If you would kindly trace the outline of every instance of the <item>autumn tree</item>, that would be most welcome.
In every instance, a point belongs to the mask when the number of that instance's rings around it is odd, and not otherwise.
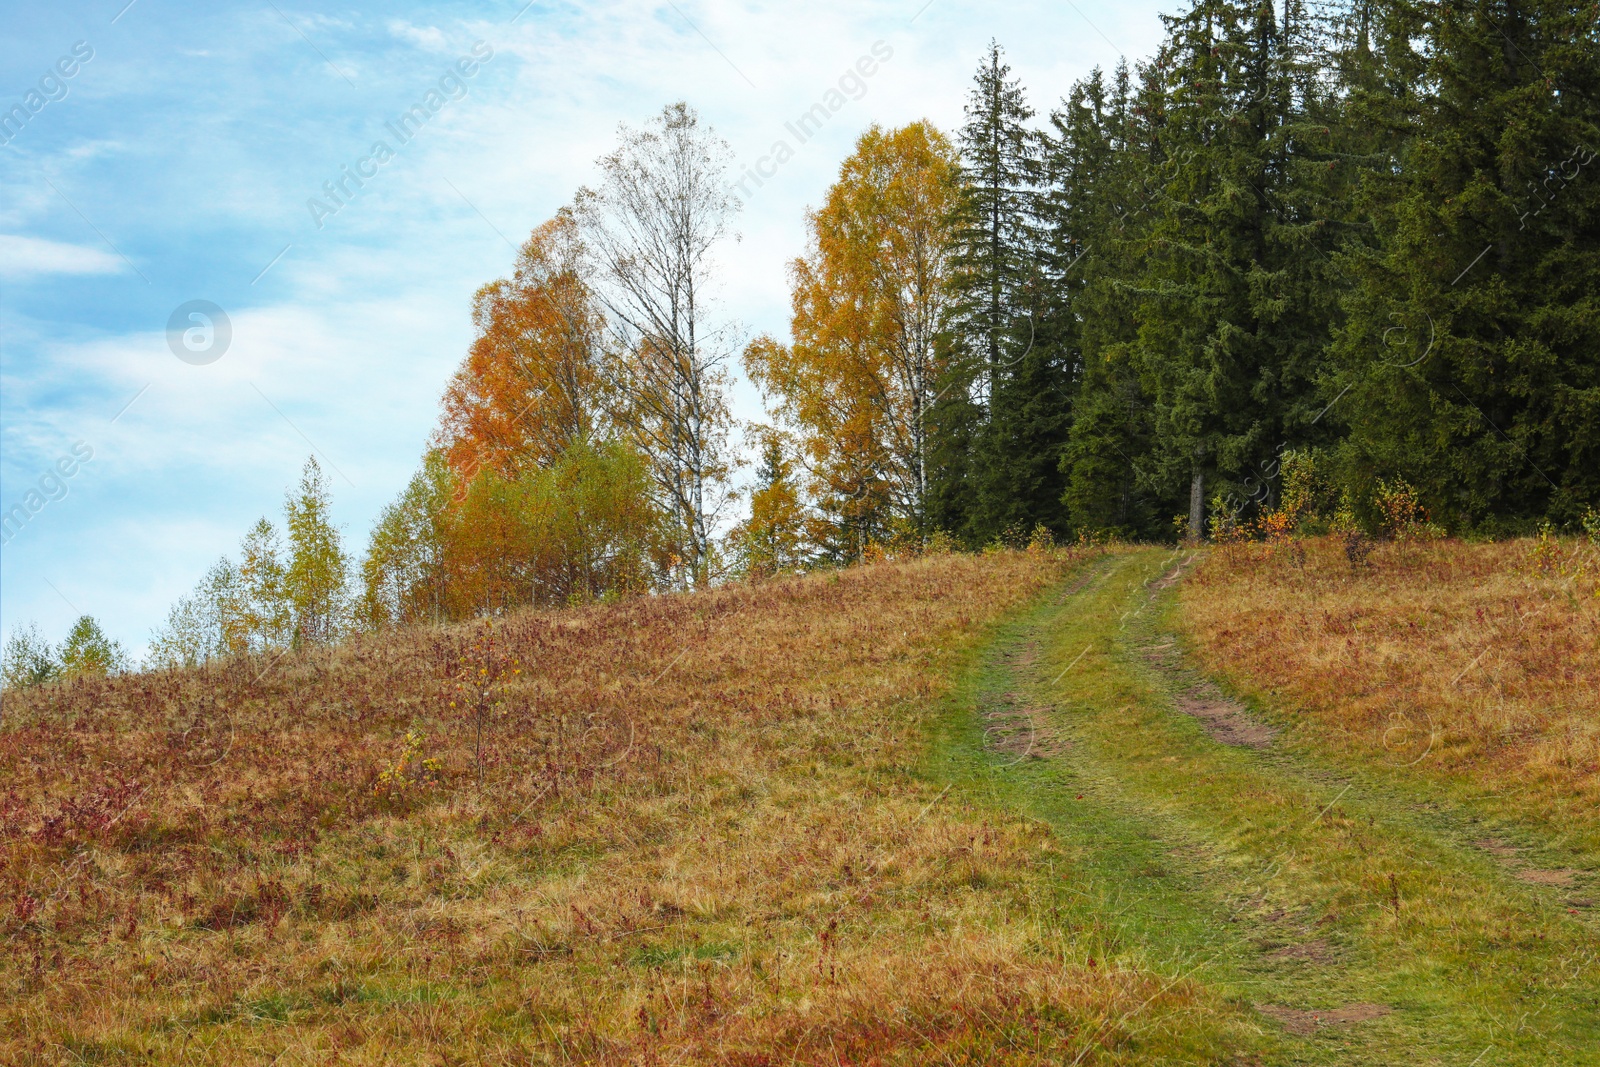
[[[610,379],[617,393],[613,413],[649,461],[658,492],[676,527],[679,580],[698,586],[709,580],[716,523],[731,498],[727,359],[735,342],[731,325],[716,320],[711,293],[715,248],[730,235],[736,203],[726,178],[728,148],[686,103],[670,105],[642,131],[622,127],[620,147],[598,161],[602,176],[599,187],[580,189],[575,206],[586,246],[594,262],[593,285],[605,309],[613,358]]]
[[[951,225],[956,172],[955,152],[946,137],[924,121],[893,130],[872,126],[859,140],[819,210],[808,213],[809,250],[791,265],[792,345],[762,336],[745,349],[744,364],[782,418],[796,429],[813,496],[833,525],[832,552],[851,559],[871,540],[899,531],[918,538],[927,532],[930,433],[927,418],[951,358],[941,332],[951,302]]]
[[[442,551],[443,601],[447,614],[455,619],[498,613],[528,604],[559,604],[648,589],[653,570],[665,562],[656,539],[661,525],[647,461],[625,440],[574,443],[553,465],[508,479],[489,469],[475,477],[450,519]]]
[[[368,551],[361,564],[362,591],[358,611],[358,622],[364,629],[381,629],[393,626],[443,621],[446,617],[446,558],[454,516],[452,502],[457,482],[444,452],[436,448],[426,451],[421,465],[396,500],[383,509],[371,535]]]
[[[212,565],[190,593],[180,598],[171,608],[165,621],[153,634],[146,662],[151,667],[194,667],[213,659],[272,652],[288,646],[293,639],[292,606],[287,597],[284,567],[278,535],[270,521],[262,517],[240,543],[240,564],[225,555]]]
[[[249,652],[248,633],[242,622],[243,591],[237,568],[226,556],[212,565],[190,593],[180,597],[171,607],[165,620],[152,635],[145,665],[154,668],[196,667],[212,660]]]
[[[107,636],[98,621],[89,615],[77,618],[60,647],[52,647],[34,623],[12,630],[0,655],[0,685],[8,689],[28,688],[64,678],[101,677],[129,670],[129,660],[121,644]]]
[[[286,495],[287,557],[275,527],[265,518],[259,519],[242,540],[240,564],[225,556],[215,562],[190,593],[178,599],[152,637],[147,663],[154,667],[191,667],[214,659],[271,652],[299,644],[329,643],[341,636],[350,621],[349,560],[342,547],[341,533],[331,522],[329,488],[319,465],[313,456],[306,462],[298,489]]]
[[[806,560],[807,518],[800,488],[795,479],[794,463],[787,453],[782,435],[768,428],[756,433],[761,455],[750,497],[750,516],[735,530],[731,539],[738,557],[738,571],[747,577],[762,578],[798,570]]]
[[[331,517],[331,498],[327,480],[314,456],[307,459],[297,491],[287,495],[284,503],[290,555],[282,576],[283,597],[292,619],[292,640],[299,644],[327,644],[337,639],[348,622],[350,562],[342,546],[342,537]]]
[[[0,658],[0,684],[9,689],[22,689],[44,684],[58,678],[61,672],[61,665],[54,649],[33,621],[24,626],[15,628],[9,633]]]
[[[293,630],[292,608],[287,596],[286,573],[278,531],[264,516],[248,533],[241,544],[241,561],[237,570],[237,595],[230,614],[229,626],[238,645],[253,652],[283,647],[291,641]]]
[[[120,643],[106,635],[97,620],[85,614],[75,621],[57,655],[62,673],[65,677],[102,677],[128,670],[128,658]]]
[[[594,433],[604,405],[601,370],[604,317],[586,278],[586,261],[576,218],[566,207],[536,229],[520,249],[512,277],[487,284],[476,293],[473,309],[474,341],[444,395],[436,443],[463,486],[480,470],[487,467],[508,478],[552,464],[571,444]]]

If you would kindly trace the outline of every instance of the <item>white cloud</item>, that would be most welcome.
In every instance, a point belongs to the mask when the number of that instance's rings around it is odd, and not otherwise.
[[[96,249],[26,236],[0,234],[0,277],[15,280],[46,274],[109,274],[121,272],[125,265],[116,255]]]
[[[403,20],[391,20],[388,24],[389,31],[395,37],[430,51],[441,52],[448,50],[448,45],[444,34],[440,28],[431,26],[427,27],[419,27]]]

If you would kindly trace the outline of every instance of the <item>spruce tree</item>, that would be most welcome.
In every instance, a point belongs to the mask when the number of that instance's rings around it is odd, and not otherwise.
[[[990,388],[1003,366],[1016,358],[1027,344],[1026,323],[1029,309],[1025,292],[1034,273],[1033,205],[1039,171],[1037,136],[1025,125],[1034,116],[1018,79],[1012,78],[998,42],[991,41],[965,106],[966,121],[958,136],[962,189],[955,232],[958,299],[952,319],[965,346],[978,357]]]
[[[1138,318],[1127,281],[1138,269],[1137,237],[1150,220],[1149,161],[1154,145],[1150,91],[1137,91],[1126,63],[1119,65],[1109,84],[1099,69],[1075,85],[1062,107],[1053,112],[1046,153],[1048,192],[1041,204],[1049,268],[1058,319],[1076,346],[1081,375],[1075,392],[1069,441],[1060,458],[1067,534],[1111,533],[1122,537],[1159,536],[1162,531],[1150,498],[1137,481],[1138,465],[1150,452],[1149,408],[1132,354]]]
[[[1039,231],[1040,138],[1027,124],[1034,115],[998,44],[992,41],[973,83],[960,136],[963,189],[957,235],[957,288],[953,343],[967,356],[946,385],[936,417],[941,436],[936,450],[948,466],[935,494],[943,521],[959,520],[958,530],[971,542],[988,541],[1008,530],[1062,526],[1060,454],[1069,423],[1073,346],[1055,333],[1049,310],[1052,292],[1040,258]]]
[[[1392,103],[1369,91],[1402,128],[1386,165],[1371,172],[1361,191],[1376,236],[1369,245],[1353,245],[1341,262],[1355,281],[1335,349],[1340,389],[1349,393],[1335,411],[1349,428],[1342,450],[1347,479],[1356,489],[1378,478],[1403,478],[1416,488],[1435,517],[1457,528],[1527,523],[1541,516],[1572,520],[1600,498],[1600,322],[1595,310],[1600,284],[1600,162],[1600,44],[1594,8],[1520,0],[1510,3],[1477,2],[1435,9],[1425,21],[1401,5],[1379,9],[1371,27],[1380,51],[1367,64],[1366,83],[1401,85],[1408,93]]]
[[[1152,135],[1153,197],[1149,223],[1138,237],[1138,267],[1127,288],[1139,301],[1140,324],[1133,354],[1149,404],[1153,447],[1140,466],[1143,485],[1185,503],[1191,537],[1204,534],[1207,497],[1221,493],[1239,502],[1242,486],[1256,502],[1271,503],[1258,491],[1275,472],[1275,454],[1314,420],[1314,383],[1320,374],[1328,317],[1325,235],[1308,175],[1319,150],[1305,117],[1314,101],[1294,42],[1284,36],[1271,3],[1240,4],[1202,0],[1185,12],[1168,18],[1169,36],[1153,69],[1151,109],[1161,117]]]

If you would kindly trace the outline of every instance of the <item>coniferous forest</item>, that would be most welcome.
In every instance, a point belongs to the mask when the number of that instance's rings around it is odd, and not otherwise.
[[[952,183],[946,215],[931,197],[863,209],[846,203],[855,165],[911,131],[869,132],[812,226],[818,242],[797,273],[793,351],[765,339],[750,350],[821,478],[829,550],[842,556],[897,530],[940,531],[971,547],[1047,529],[1057,537],[1171,538],[1234,535],[1265,519],[1381,533],[1387,524],[1482,536],[1583,521],[1600,493],[1600,276],[1595,159],[1600,61],[1595,12],[1570,5],[1358,4],[1198,3],[1168,18],[1161,52],[1137,64],[1092,73],[1042,118],[994,44],[980,64],[955,142],[918,131],[926,162],[897,157]],[[940,325],[925,368],[899,374],[899,416],[877,381],[853,394],[872,419],[916,425],[918,433],[883,432],[901,462],[875,463],[876,449],[851,447],[838,406],[854,376],[818,369],[921,313]],[[841,324],[874,286],[833,288],[838,304],[819,315],[814,277],[850,274],[864,231],[878,247],[934,248],[924,295],[903,271],[888,305],[916,313]],[[903,181],[883,164],[862,185],[893,190]],[[916,492],[899,492],[877,471],[899,468]]]
[[[1282,506],[1286,460],[1323,513],[1374,525],[1397,490],[1447,531],[1489,533],[1577,521],[1600,495],[1600,184],[1593,179],[1600,67],[1595,12],[1572,5],[1291,5],[1199,3],[1168,20],[1160,54],[1080,81],[1035,133],[1026,95],[994,50],[980,69],[959,138],[965,210],[956,229],[958,382],[937,404],[928,521],[974,543],[1019,527],[1155,538],[1195,532],[1255,519]]]

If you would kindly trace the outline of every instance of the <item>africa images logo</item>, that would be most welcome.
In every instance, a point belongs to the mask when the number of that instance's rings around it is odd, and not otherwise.
[[[394,136],[399,147],[403,147],[420,133],[424,125],[450,101],[463,99],[468,93],[466,79],[472,78],[493,56],[493,47],[480,39],[471,47],[471,55],[461,57],[437,80],[436,87],[430,87],[419,102],[415,103],[395,120],[386,121],[385,126]],[[380,167],[393,160],[398,152],[385,141],[373,142],[368,154],[350,164],[341,164],[339,177],[323,183],[324,198],[308,197],[307,207],[318,230],[322,229],[327,218],[335,215],[355,197],[366,181],[376,177]]]
[[[50,103],[64,99],[69,91],[68,81],[76,75],[84,64],[93,58],[94,50],[85,40],[73,44],[69,55],[63,55],[39,79],[36,86],[26,91],[22,101],[0,114],[0,145],[8,144],[18,136],[24,126]]]
[[[25,525],[49,503],[63,499],[68,495],[69,488],[67,480],[75,476],[84,464],[93,458],[93,448],[86,442],[80,440],[73,445],[69,454],[64,454],[50,467],[46,469],[24,495],[22,500],[0,514],[0,544],[9,544]]]

